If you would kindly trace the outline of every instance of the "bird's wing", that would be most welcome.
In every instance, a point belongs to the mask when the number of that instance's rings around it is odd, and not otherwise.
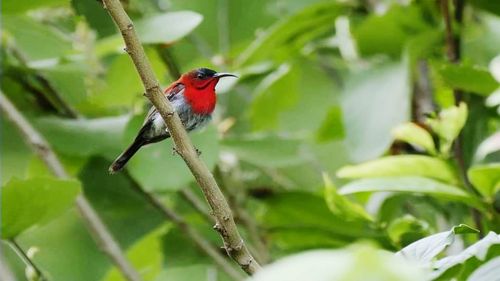
[[[171,101],[174,96],[183,92],[185,87],[182,83],[174,83],[164,91],[164,93],[169,101]],[[152,105],[145,118],[143,125],[149,122],[147,121],[152,119],[153,115],[155,115],[157,112],[156,108]]]

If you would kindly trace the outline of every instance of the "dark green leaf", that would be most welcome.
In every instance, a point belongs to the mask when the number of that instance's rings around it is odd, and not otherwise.
[[[51,220],[60,215],[72,206],[76,197],[80,191],[80,183],[75,180],[63,180],[51,178],[34,178],[26,180],[13,179],[1,188],[2,210],[2,233],[1,237],[5,239],[13,238],[32,226],[46,223]]]
[[[459,89],[486,96],[490,94],[497,89],[500,85],[492,76],[488,70],[477,67],[465,65],[448,64],[444,64],[438,69],[444,81],[449,87]]]

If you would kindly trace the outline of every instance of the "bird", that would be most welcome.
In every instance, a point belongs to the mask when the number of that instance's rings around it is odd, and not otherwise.
[[[181,120],[185,129],[189,132],[206,126],[210,121],[216,105],[216,95],[215,88],[220,79],[224,77],[238,77],[230,73],[219,73],[213,70],[206,68],[198,68],[183,74],[180,78],[165,89],[164,94],[171,103]],[[123,169],[126,164],[139,149],[146,145],[162,141],[170,137],[170,134],[159,112],[152,106],[148,113],[142,126],[131,145],[123,151],[109,167],[109,173],[113,174]]]

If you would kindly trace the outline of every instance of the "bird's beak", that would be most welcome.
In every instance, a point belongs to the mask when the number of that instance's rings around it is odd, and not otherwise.
[[[229,77],[234,77],[238,78],[239,77],[235,75],[230,73],[217,73],[212,77],[216,78]]]

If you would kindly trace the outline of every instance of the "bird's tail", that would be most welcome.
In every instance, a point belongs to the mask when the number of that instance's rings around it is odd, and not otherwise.
[[[108,170],[110,174],[113,174],[121,170],[135,153],[144,145],[144,143],[140,138],[136,138],[132,144],[121,154],[117,157],[117,158],[111,165]]]

